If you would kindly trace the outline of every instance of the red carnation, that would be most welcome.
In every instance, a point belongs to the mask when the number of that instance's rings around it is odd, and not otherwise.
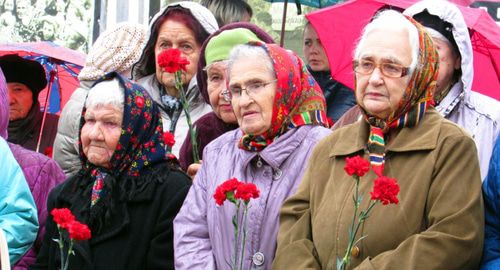
[[[397,196],[400,190],[400,188],[396,180],[396,179],[389,178],[385,176],[382,176],[374,180],[374,185],[373,190],[370,194],[372,200],[378,200],[384,204],[382,205],[386,205],[390,203],[395,204],[399,202]]]
[[[165,144],[170,147],[174,147],[173,146],[175,143],[175,139],[173,134],[169,132],[163,132],[163,136]]]
[[[136,96],[135,101],[136,104],[138,108],[142,109],[144,106],[144,102],[145,102],[143,97],[141,96]]]
[[[227,180],[219,186],[223,189],[224,192],[235,192],[239,185],[243,184],[235,178],[230,178],[232,179]]]
[[[224,202],[227,198],[226,194],[223,190],[221,186],[218,186],[216,189],[215,193],[214,193],[213,197],[215,200],[217,205],[223,205]]]
[[[75,218],[71,211],[67,208],[55,208],[50,212],[53,217],[55,223],[61,228],[68,228],[71,223],[75,221]]]
[[[349,157],[346,158],[346,164],[344,168],[347,174],[351,176],[356,175],[360,177],[364,175],[368,172],[370,168],[370,162],[364,159],[359,156],[355,156],[351,158]]]
[[[161,52],[158,56],[157,61],[158,61],[158,65],[167,72],[170,73],[174,73],[180,70],[182,70],[187,71],[186,66],[190,63],[185,57],[181,57],[181,51],[178,49],[174,48],[170,48]]]
[[[257,188],[255,184],[251,183],[242,183],[237,187],[235,195],[236,200],[237,199],[241,199],[247,202],[252,198],[258,198],[260,192]]]
[[[72,239],[76,241],[80,241],[87,240],[91,238],[91,232],[87,225],[81,223],[77,221],[75,221],[69,224],[71,225],[68,227],[68,231],[70,236],[70,239]]]

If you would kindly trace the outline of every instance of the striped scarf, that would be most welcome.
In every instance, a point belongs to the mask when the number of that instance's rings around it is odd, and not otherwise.
[[[242,149],[253,152],[257,152],[261,151],[281,135],[290,129],[297,128],[303,125],[320,125],[328,127],[328,122],[326,114],[326,103],[322,91],[300,58],[294,53],[282,48],[275,44],[265,44],[258,42],[251,42],[250,45],[263,47],[271,58],[277,80],[277,84],[271,123],[271,128],[263,134],[243,134],[238,146]]]
[[[438,73],[438,55],[430,37],[419,23],[409,17],[406,18],[417,27],[419,38],[419,57],[417,63],[417,67],[414,71],[403,96],[398,108],[386,119],[380,119],[373,116],[361,108],[366,120],[370,126],[370,133],[367,144],[370,162],[375,173],[379,176],[383,175],[385,159],[385,136],[390,130],[399,129],[416,126],[423,118],[428,107],[434,105],[433,97],[433,93],[436,86],[436,81]]]

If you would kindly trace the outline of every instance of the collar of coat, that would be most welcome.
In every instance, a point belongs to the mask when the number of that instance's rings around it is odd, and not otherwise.
[[[416,126],[410,128],[406,127],[400,130],[398,134],[386,145],[386,152],[406,152],[413,151],[432,150],[436,148],[440,129],[436,127],[443,117],[431,106],[427,111],[422,121]],[[331,146],[330,157],[339,156],[347,156],[365,150],[370,130],[368,124],[363,120],[336,130],[332,135],[335,138]]]
[[[274,169],[278,169],[288,158],[294,151],[296,151],[305,139],[311,129],[316,126],[310,125],[305,125],[297,128],[294,128],[288,131],[276,139],[273,143],[269,144],[266,148],[259,152],[252,152],[240,149],[240,154],[243,161],[243,168],[247,167],[250,162],[259,156],[263,161]],[[239,130],[236,137],[239,139],[242,135],[241,129]]]

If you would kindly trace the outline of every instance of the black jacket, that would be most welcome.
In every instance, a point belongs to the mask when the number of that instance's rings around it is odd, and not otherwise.
[[[126,187],[133,187],[136,192],[130,196],[123,196],[116,204],[109,223],[101,229],[100,233],[92,235],[89,241],[76,242],[74,247],[75,255],[70,257],[69,269],[104,269],[108,270],[117,269],[174,269],[173,232],[173,221],[182,204],[190,186],[191,181],[183,172],[172,170],[164,163],[159,163],[142,172],[139,177],[123,179],[117,179]],[[49,196],[47,206],[49,213],[54,208],[69,208],[73,213],[78,221],[85,223],[89,216],[90,204],[90,196],[84,196],[77,190],[82,188],[82,183],[88,182],[89,174],[82,170],[52,190]],[[46,223],[46,231],[36,263],[29,269],[60,269],[60,254],[58,244],[52,239],[58,239],[59,233],[50,213]],[[62,233],[66,249],[69,243],[68,233]]]

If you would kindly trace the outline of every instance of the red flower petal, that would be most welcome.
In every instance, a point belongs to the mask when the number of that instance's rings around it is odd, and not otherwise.
[[[77,221],[74,221],[69,225],[68,230],[71,239],[78,241],[80,241],[87,240],[91,238],[91,232],[87,225],[81,223]]]
[[[181,52],[179,49],[175,48],[171,48],[163,51],[158,55],[157,60],[159,66],[167,72],[170,73],[174,73],[180,70],[184,70],[185,71],[187,70],[187,66],[190,62],[184,57],[181,56]]]
[[[398,204],[399,200],[398,200],[397,196],[400,190],[400,188],[396,180],[396,179],[389,178],[385,176],[383,176],[376,179],[375,178],[373,190],[370,194],[372,200],[379,200],[383,205],[392,204]]]
[[[355,156],[351,158],[349,157],[346,158],[346,164],[344,168],[344,169],[348,175],[353,176],[351,175],[356,175],[360,177],[364,175],[368,172],[370,168],[370,162],[364,159],[359,156]]]
[[[71,223],[75,221],[75,218],[71,211],[67,208],[54,208],[50,213],[53,217],[54,222],[62,228],[68,228],[68,227]]]

